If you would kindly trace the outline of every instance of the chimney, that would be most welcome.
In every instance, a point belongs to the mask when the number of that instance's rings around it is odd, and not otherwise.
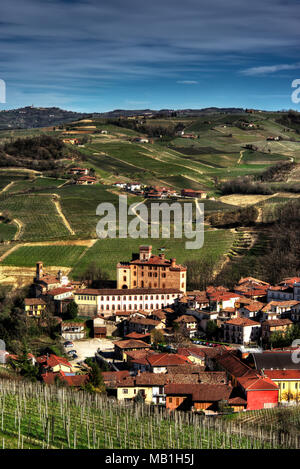
[[[171,261],[171,266],[173,269],[176,265],[176,258],[172,258]]]
[[[165,255],[166,254],[162,253],[159,255],[162,260],[166,259],[165,258]]]

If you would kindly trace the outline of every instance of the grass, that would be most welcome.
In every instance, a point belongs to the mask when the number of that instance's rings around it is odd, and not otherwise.
[[[14,237],[17,231],[17,228],[15,224],[11,223],[0,223],[0,240],[5,241],[12,240]]]
[[[86,248],[82,246],[74,246],[70,245],[62,246],[55,246],[51,245],[49,246],[21,246],[3,260],[2,265],[18,266],[23,267],[35,267],[36,262],[40,261],[49,266],[54,266],[73,267],[78,261],[78,259],[83,253]]]
[[[138,245],[151,244],[153,248],[153,253],[159,253],[161,248],[165,248],[164,252],[168,258],[176,257],[178,263],[184,263],[191,258],[198,259],[207,257],[212,258],[217,265],[223,257],[229,250],[234,240],[234,233],[228,230],[219,230],[217,231],[206,231],[204,237],[204,244],[203,248],[196,250],[186,250],[185,245],[186,239],[133,239],[129,238],[125,239],[109,239],[99,240],[90,248],[86,252],[71,272],[72,278],[78,278],[83,274],[90,264],[94,263],[109,274],[109,279],[116,280],[116,266],[119,261],[131,261],[132,253],[138,251]]]

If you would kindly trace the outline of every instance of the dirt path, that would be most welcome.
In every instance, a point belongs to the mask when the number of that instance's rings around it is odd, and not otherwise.
[[[14,245],[11,249],[10,249],[3,254],[0,258],[0,262],[1,262],[7,257],[14,251],[20,247],[21,245],[19,244]]]
[[[68,221],[62,211],[59,199],[60,199],[60,195],[53,193],[55,194],[51,194],[52,196],[52,200],[55,206],[57,211],[63,222],[65,226],[71,235],[75,235],[76,234],[72,228],[71,227]]]
[[[19,220],[17,219],[13,219],[13,221],[17,226],[17,231],[13,239],[15,240],[19,240],[23,229],[24,227],[23,223]]]
[[[24,172],[32,174],[43,174],[39,171],[34,170],[30,169],[24,168],[6,167],[8,168],[0,168],[1,173],[2,172],[5,171],[5,172],[9,171]]]
[[[238,162],[237,160],[237,165],[239,165],[242,159],[243,155],[245,151],[246,150],[240,150],[240,156]]]
[[[9,188],[10,187],[16,182],[14,181],[11,182],[4,187],[0,192],[0,194],[1,194],[7,191]]]

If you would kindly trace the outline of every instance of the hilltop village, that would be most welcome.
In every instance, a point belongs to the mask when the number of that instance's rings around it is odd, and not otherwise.
[[[72,281],[60,271],[56,275],[48,274],[42,262],[37,262],[35,278],[31,287],[32,296],[24,299],[23,312],[28,320],[43,321],[45,312],[50,311],[57,325],[64,351],[61,356],[51,352],[37,357],[29,351],[26,359],[36,371],[36,378],[48,385],[59,383],[81,389],[92,385],[96,365],[101,374],[102,390],[119,401],[128,399],[166,407],[170,410],[190,410],[207,414],[253,410],[299,403],[300,391],[300,368],[297,358],[297,348],[292,348],[292,340],[299,338],[300,296],[300,277],[286,278],[276,286],[252,277],[242,278],[232,290],[219,286],[209,286],[203,291],[186,291],[187,268],[177,263],[175,258],[167,259],[165,254],[154,255],[151,246],[142,245],[130,261],[123,260],[117,263],[117,288],[90,288],[88,281]],[[8,351],[1,350],[1,370],[13,366],[16,371],[21,368],[21,357]],[[72,318],[65,319],[66,312],[73,312]]]

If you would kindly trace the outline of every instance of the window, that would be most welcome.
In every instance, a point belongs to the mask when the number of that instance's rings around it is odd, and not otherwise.
[[[128,389],[123,389],[123,394],[128,394]]]
[[[169,403],[172,403],[172,397],[169,397]]]

